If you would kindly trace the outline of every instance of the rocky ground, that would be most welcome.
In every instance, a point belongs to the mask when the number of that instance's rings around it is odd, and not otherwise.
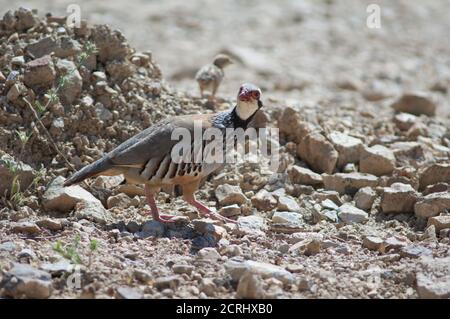
[[[218,4],[215,10],[199,1],[190,6],[179,1],[167,1],[162,7],[130,1],[130,10],[141,5],[150,10],[135,10],[137,16],[120,16],[115,1],[107,11],[114,21],[104,21],[94,12],[105,10],[86,3],[86,10],[94,22],[108,22],[111,26],[83,24],[81,28],[67,28],[63,18],[16,8],[5,13],[0,23],[0,282],[0,296],[8,298],[212,298],[450,298],[450,133],[449,126],[450,48],[444,39],[449,26],[445,1],[416,5],[410,2],[382,3],[382,28],[374,31],[365,27],[365,4],[358,1],[320,3],[289,1],[239,5],[234,1]],[[237,86],[245,80],[257,83],[263,89],[264,111],[257,119],[280,130],[281,166],[275,175],[264,165],[251,163],[229,166],[205,183],[197,196],[222,214],[237,220],[236,226],[201,218],[180,199],[162,193],[158,198],[161,211],[188,217],[170,226],[150,220],[141,188],[124,184],[121,177],[100,177],[79,186],[62,187],[62,182],[71,172],[70,166],[79,169],[146,127],[169,115],[212,112],[209,102],[199,98],[192,74],[218,52],[229,53],[237,63],[228,68],[215,110],[231,108]],[[151,29],[129,21],[150,20]],[[233,32],[223,31],[230,25],[236,26]],[[138,41],[144,31],[147,41]],[[116,23],[125,33],[115,30]]]

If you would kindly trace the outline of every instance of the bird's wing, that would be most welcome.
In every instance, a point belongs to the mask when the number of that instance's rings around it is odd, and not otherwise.
[[[213,114],[199,115],[178,116],[154,125],[131,138],[120,145],[107,155],[111,161],[113,166],[132,167],[141,167],[147,163],[151,158],[161,158],[170,153],[173,147],[179,140],[172,140],[172,132],[177,128],[187,128],[192,136],[193,136],[195,122],[200,120],[203,129],[211,126]]]
[[[223,72],[221,69],[216,66],[212,64],[202,67],[197,73],[195,79],[200,82],[207,82],[214,81],[221,77]]]

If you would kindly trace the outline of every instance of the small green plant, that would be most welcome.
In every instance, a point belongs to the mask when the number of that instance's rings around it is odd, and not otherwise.
[[[10,197],[10,201],[12,205],[12,206],[17,207],[22,205],[25,200],[25,196],[21,190],[20,182],[17,174],[13,179],[11,188]]]
[[[41,167],[36,171],[33,179],[26,189],[22,189],[20,183],[18,171],[20,165],[13,161],[5,160],[4,164],[7,168],[13,177],[11,184],[11,190],[9,193],[5,192],[6,204],[11,208],[15,208],[19,207],[23,205],[26,199],[24,193],[30,189],[30,188],[35,187],[41,182],[46,173],[45,167],[41,163]]]
[[[79,235],[77,235],[71,244],[63,245],[59,239],[53,247],[53,250],[59,253],[63,257],[69,260],[75,264],[83,264],[83,261],[80,255],[79,251],[81,247],[80,246],[81,239]],[[93,254],[98,248],[99,244],[97,240],[93,239],[94,240],[90,240],[89,244],[88,267],[92,264],[92,260]]]
[[[90,250],[89,256],[88,267],[90,267],[92,263],[92,260],[93,254],[98,248],[99,243],[98,242],[97,240],[93,239],[94,240],[90,240],[89,246]]]
[[[35,104],[35,108],[37,112],[40,117],[46,113],[47,111],[47,106],[45,106],[41,103],[38,101],[36,101]]]
[[[29,139],[31,135],[32,134],[27,134],[27,133],[23,131],[19,131],[17,130],[15,131],[23,147],[24,146],[25,146]]]
[[[90,243],[90,249],[92,252],[97,250],[98,246],[98,241],[94,239],[95,240],[91,240]]]
[[[63,245],[61,241],[59,239],[56,243],[53,248],[53,250],[57,252],[63,257],[71,261],[72,263],[77,264],[81,264],[82,260],[78,252],[79,247],[81,239],[79,235],[76,235],[72,243],[68,245]]]
[[[27,132],[16,130],[15,132],[18,137],[21,144],[21,147],[19,157],[21,159],[23,158],[24,150],[25,152],[25,147],[29,140],[32,134],[33,133],[27,134]]]

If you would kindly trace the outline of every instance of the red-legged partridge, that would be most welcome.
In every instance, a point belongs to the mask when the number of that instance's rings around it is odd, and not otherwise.
[[[184,157],[183,161],[173,160],[172,149],[179,143],[180,139],[172,138],[172,133],[177,129],[183,129],[191,134],[192,139],[188,145],[192,154],[196,152],[193,148],[199,144],[194,142],[194,126],[199,125],[203,131],[209,128],[218,128],[226,140],[225,130],[230,129],[242,128],[245,130],[257,111],[262,106],[260,89],[252,84],[243,84],[239,89],[236,106],[229,110],[213,114],[179,116],[166,119],[148,128],[124,142],[100,159],[78,171],[65,181],[64,186],[68,186],[82,181],[88,178],[101,175],[109,176],[123,174],[126,179],[127,183],[144,184],[146,197],[154,220],[165,222],[173,222],[175,216],[167,215],[160,215],[155,200],[155,195],[164,187],[170,187],[181,186],[184,200],[196,207],[201,214],[225,221],[232,221],[214,212],[204,205],[196,200],[194,193],[199,187],[201,180],[225,164],[221,163],[194,159],[194,155]],[[207,148],[209,142],[200,141],[200,148]]]

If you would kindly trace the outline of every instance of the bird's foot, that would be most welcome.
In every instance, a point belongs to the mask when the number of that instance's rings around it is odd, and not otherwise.
[[[236,221],[229,218],[223,216],[215,212],[211,211],[209,212],[204,212],[203,215],[205,215],[207,217],[218,220],[228,223],[237,223]]]
[[[146,214],[151,215],[153,218],[153,220],[163,223],[174,223],[178,221],[184,217],[180,216],[166,214],[163,214],[155,213],[151,211],[147,211]]]
[[[164,223],[175,223],[177,220],[179,216],[171,215],[159,215],[158,217],[154,216],[154,219],[157,221]]]

